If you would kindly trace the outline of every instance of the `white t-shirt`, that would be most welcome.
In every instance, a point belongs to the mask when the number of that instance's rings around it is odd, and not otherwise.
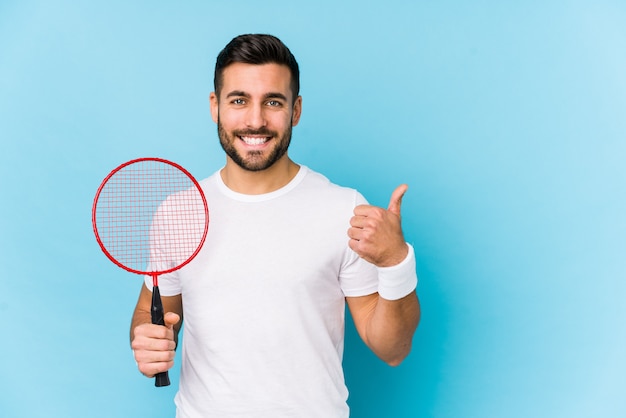
[[[209,231],[202,250],[186,267],[158,279],[162,296],[182,294],[184,314],[180,387],[175,399],[178,418],[214,417],[295,418],[344,418],[349,416],[342,364],[344,329],[345,296],[366,296],[377,291],[378,275],[377,268],[358,257],[348,246],[347,228],[355,206],[367,202],[357,191],[332,184],[325,177],[302,166],[294,179],[284,187],[271,193],[260,195],[239,194],[227,188],[218,172],[200,183],[208,200],[210,218]],[[151,279],[147,278],[146,285],[151,288]]]

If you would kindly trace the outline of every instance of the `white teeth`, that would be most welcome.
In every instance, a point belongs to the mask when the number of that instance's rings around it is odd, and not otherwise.
[[[243,137],[242,135],[241,139],[248,145],[259,145],[264,143],[269,139],[266,137]]]

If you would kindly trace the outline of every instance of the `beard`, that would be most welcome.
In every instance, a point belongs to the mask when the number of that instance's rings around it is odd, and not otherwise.
[[[292,133],[292,127],[290,126],[279,136],[278,132],[268,130],[264,128],[256,130],[236,130],[229,134],[223,127],[218,116],[218,134],[222,148],[229,157],[240,167],[248,171],[261,171],[270,167],[285,155],[290,144]],[[240,136],[246,136],[249,135],[260,135],[270,137],[274,144],[272,149],[260,151],[247,151],[244,156],[234,147],[235,141],[240,141]]]

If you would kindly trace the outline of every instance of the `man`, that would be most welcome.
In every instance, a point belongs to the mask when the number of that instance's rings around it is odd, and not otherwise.
[[[415,289],[417,281],[413,249],[403,238],[400,221],[400,204],[407,187],[403,184],[393,192],[388,210],[367,205],[359,192],[331,184],[325,177],[292,161],[287,154],[292,132],[301,117],[302,99],[299,95],[299,69],[295,58],[281,41],[270,35],[242,35],[232,40],[217,57],[213,92],[210,96],[211,115],[218,127],[219,138],[227,159],[222,169],[201,183],[211,210],[211,223],[206,241],[199,255],[183,269],[160,278],[166,326],[150,325],[151,278],[143,285],[131,325],[131,344],[140,371],[149,378],[172,367],[183,316],[185,320],[180,387],[176,397],[177,417],[309,417],[332,418],[348,417],[347,395],[341,366],[344,340],[344,308],[347,303],[360,337],[383,361],[396,366],[408,355],[420,312]]]

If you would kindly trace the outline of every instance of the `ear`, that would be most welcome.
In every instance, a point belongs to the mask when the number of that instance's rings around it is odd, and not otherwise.
[[[296,126],[299,122],[302,110],[302,97],[298,96],[295,101],[293,106],[292,121],[292,127]]]
[[[219,105],[219,101],[217,96],[215,92],[211,92],[209,97],[211,114],[213,120],[216,124],[218,121]]]

